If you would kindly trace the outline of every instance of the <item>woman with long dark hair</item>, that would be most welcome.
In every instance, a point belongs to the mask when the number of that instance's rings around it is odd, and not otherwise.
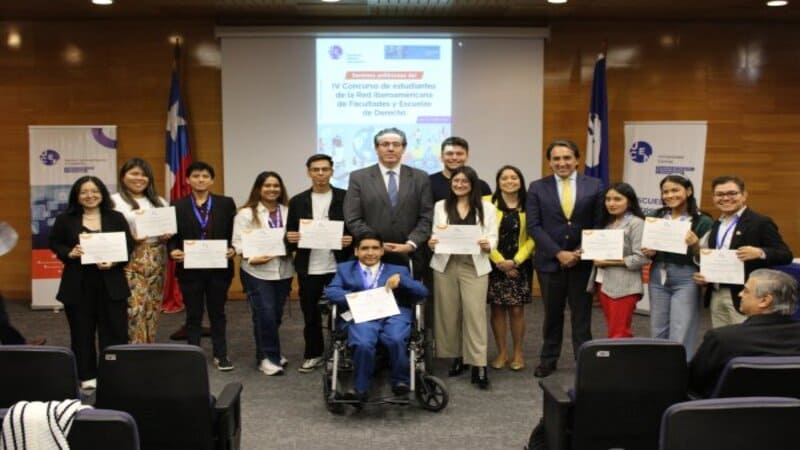
[[[130,343],[154,343],[163,295],[164,271],[166,256],[166,242],[172,235],[154,236],[145,236],[137,232],[134,217],[137,211],[141,211],[168,206],[166,201],[158,196],[151,167],[144,159],[132,158],[123,164],[119,172],[118,185],[118,192],[112,195],[116,210],[125,216],[135,240],[136,244],[131,260],[125,268],[125,272],[131,292],[128,302],[128,338]]]
[[[489,255],[493,265],[489,278],[487,301],[491,306],[491,324],[497,347],[497,355],[490,365],[499,370],[508,364],[511,369],[517,371],[525,367],[522,348],[525,330],[524,305],[532,302],[531,287],[532,264],[531,257],[534,247],[534,241],[527,233],[525,207],[526,201],[525,180],[520,170],[514,166],[506,165],[497,172],[495,193],[490,197],[496,208],[496,222],[498,226],[498,245]],[[514,350],[510,362],[506,335],[510,327]]]
[[[242,258],[240,269],[241,280],[251,309],[256,347],[256,356],[259,370],[269,376],[283,374],[283,368],[288,362],[281,354],[279,331],[284,306],[289,293],[294,272],[291,255],[287,252],[283,255],[259,255]],[[285,230],[285,223],[288,216],[288,195],[282,179],[278,173],[266,170],[256,177],[246,203],[241,207],[234,220],[232,244],[238,254],[243,254],[242,234],[258,229],[265,228]]]
[[[628,183],[613,183],[603,194],[605,206],[602,211],[600,223],[608,230],[621,228],[624,232],[623,256],[622,260],[594,260],[594,264],[587,288],[588,292],[596,292],[602,306],[607,324],[609,338],[621,338],[632,337],[631,323],[636,304],[642,297],[643,289],[641,274],[642,268],[650,261],[641,251],[641,242],[644,223],[643,216],[635,191]]]
[[[450,371],[450,376],[456,376],[462,373],[467,365],[472,365],[472,382],[482,389],[488,389],[487,354],[486,298],[489,274],[491,270],[489,255],[497,243],[497,227],[495,221],[495,208],[490,202],[482,200],[477,173],[470,166],[463,166],[451,173],[449,198],[437,202],[434,207],[433,236],[429,241],[429,247],[435,251],[438,241],[436,231],[451,225],[480,225],[481,237],[475,244],[480,250],[478,254],[452,254],[434,253],[430,264],[434,276],[435,330],[438,357],[454,358]]]
[[[700,247],[699,240],[709,232],[713,224],[711,217],[698,209],[691,180],[681,175],[673,174],[665,177],[660,182],[661,196],[663,207],[654,213],[652,217],[676,221],[689,221],[692,225],[686,237],[687,250],[685,254],[661,252],[646,248],[642,249],[643,253],[654,260],[651,267],[648,287],[649,291],[651,332],[652,337],[674,340],[683,344],[686,350],[687,360],[693,356],[696,347],[701,301],[701,288],[693,280],[691,275],[699,270],[694,258],[698,254]]]
[[[92,389],[96,387],[98,349],[95,343],[96,333],[98,338],[100,351],[108,346],[127,343],[127,299],[131,295],[123,269],[126,263],[103,262],[95,264],[81,265],[82,248],[79,243],[81,233],[125,232],[128,254],[134,249],[134,243],[127,222],[122,214],[114,210],[114,204],[105,185],[98,177],[84,176],[75,181],[70,191],[67,209],[57,216],[49,237],[49,247],[64,264],[64,268],[56,297],[63,304],[70,329],[71,347],[77,361],[78,375],[83,389]]]

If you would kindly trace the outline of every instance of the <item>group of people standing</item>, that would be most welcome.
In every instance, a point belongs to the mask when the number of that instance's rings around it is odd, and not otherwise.
[[[290,199],[280,174],[271,170],[258,174],[245,203],[238,211],[232,198],[211,193],[215,175],[213,167],[203,162],[192,163],[184,173],[192,194],[174,203],[178,231],[174,235],[138,236],[133,215],[136,210],[168,206],[154,188],[152,171],[146,161],[135,158],[121,166],[117,193],[110,196],[102,180],[89,176],[79,178],[71,188],[67,209],[55,219],[49,245],[65,266],[57,297],[64,304],[83,388],[95,386],[97,354],[94,339],[97,332],[100,347],[128,342],[154,342],[161,300],[166,257],[178,262],[176,271],[186,308],[187,343],[199,346],[204,309],[209,310],[215,367],[222,371],[234,369],[227,352],[225,304],[233,273],[233,258],[243,253],[242,234],[261,228],[279,229],[284,235],[285,253],[241,258],[240,275],[252,316],[257,368],[267,375],[282,375],[288,362],[281,352],[279,329],[292,278],[297,275],[304,326],[304,360],[297,370],[309,373],[324,363],[321,314],[317,303],[324,292],[339,299],[348,280],[360,280],[351,290],[367,289],[378,282],[419,295],[433,292],[433,326],[438,357],[452,358],[449,374],[456,377],[471,367],[472,382],[481,389],[489,388],[488,368],[523,370],[524,305],[530,303],[534,267],[537,271],[545,307],[543,344],[535,376],[545,377],[555,370],[561,349],[565,306],[571,307],[573,348],[590,339],[591,292],[598,294],[612,337],[630,337],[631,315],[643,292],[641,269],[653,259],[650,287],[653,336],[681,341],[690,355],[695,345],[702,279],[697,272],[697,252],[703,247],[738,249],[748,273],[755,269],[792,260],[772,221],[745,208],[744,182],[732,176],[713,180],[714,202],[723,214],[723,227],[698,210],[691,181],[677,174],[661,180],[663,207],[655,215],[660,218],[691,221],[684,256],[642,248],[643,215],[633,188],[624,182],[604,188],[599,180],[576,173],[581,153],[572,141],[554,141],[545,153],[554,174],[533,182],[527,192],[521,170],[505,165],[496,173],[494,193],[468,164],[468,141],[454,136],[441,143],[442,172],[430,175],[402,163],[407,143],[404,131],[392,127],[378,132],[373,140],[379,163],[351,173],[347,191],[330,186],[334,161],[324,153],[311,156],[305,164],[311,187]],[[129,262],[81,265],[80,233],[124,231],[131,256]],[[581,231],[596,228],[624,230],[624,259],[586,261],[581,259]],[[215,269],[188,269],[183,266],[185,240],[224,239],[228,244],[228,267]],[[341,250],[299,248],[300,222],[307,219],[344,221]],[[438,228],[456,224],[480,226],[479,253],[467,255],[436,253]],[[736,319],[737,287],[721,285],[707,289],[716,325]],[[384,327],[403,330],[393,321],[352,328],[350,345],[375,344]],[[401,391],[406,382],[408,360],[393,353],[391,363],[399,378],[392,383]],[[338,265],[355,255],[363,272],[358,279],[337,273]],[[487,322],[491,324],[498,352],[489,364]],[[371,371],[369,352],[362,354],[361,376]],[[412,276],[426,285],[416,284],[395,266],[410,267]]]

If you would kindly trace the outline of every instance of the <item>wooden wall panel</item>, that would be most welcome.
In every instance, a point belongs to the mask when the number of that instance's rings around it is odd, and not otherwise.
[[[623,123],[629,120],[708,120],[709,128],[703,196],[705,209],[711,211],[709,182],[714,176],[730,173],[741,175],[747,182],[752,207],[774,218],[790,246],[800,254],[800,150],[800,36],[800,30],[780,24],[649,23],[633,22],[555,22],[545,49],[544,144],[558,137],[569,137],[584,147],[592,68],[603,39],[609,41],[608,82],[612,179],[621,179],[624,154]],[[220,69],[214,65],[219,47],[213,35],[213,22],[209,21],[115,21],[0,23],[0,31],[15,25],[23,35],[20,49],[0,48],[0,151],[4,164],[0,165],[0,198],[5,212],[0,219],[10,222],[22,235],[17,249],[0,259],[0,289],[11,298],[30,298],[30,225],[27,155],[28,149],[27,126],[31,124],[117,124],[120,161],[136,155],[152,161],[159,189],[163,190],[164,129],[172,52],[168,37],[178,32],[185,41],[183,85],[190,123],[190,146],[195,159],[203,159],[218,168],[217,191],[222,185]]]

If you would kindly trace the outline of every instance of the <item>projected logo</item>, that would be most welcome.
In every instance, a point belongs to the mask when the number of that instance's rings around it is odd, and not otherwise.
[[[630,146],[629,153],[630,157],[634,162],[639,163],[643,163],[647,161],[652,156],[653,152],[652,146],[648,143],[644,141],[636,141]]]
[[[60,158],[60,154],[56,151],[52,149],[46,149],[40,154],[39,158],[41,162],[45,165],[50,166],[54,165]]]
[[[343,54],[343,49],[338,45],[333,45],[329,48],[328,52],[329,56],[333,59],[336,60],[340,59]]]

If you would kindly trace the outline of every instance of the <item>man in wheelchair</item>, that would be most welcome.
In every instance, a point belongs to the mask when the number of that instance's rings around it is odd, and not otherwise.
[[[351,351],[354,371],[353,393],[357,400],[362,402],[366,401],[371,377],[374,372],[376,348],[378,341],[385,346],[389,357],[392,392],[399,397],[409,394],[409,365],[408,342],[411,331],[413,316],[413,306],[417,299],[424,299],[428,294],[428,290],[421,282],[414,280],[406,267],[380,262],[384,252],[382,238],[376,233],[369,232],[357,237],[354,247],[356,259],[338,264],[336,274],[325,290],[325,296],[342,311],[347,309],[346,295],[352,293],[384,286],[393,291],[401,314],[355,324],[346,312],[339,315],[343,320],[347,320],[348,345]]]

